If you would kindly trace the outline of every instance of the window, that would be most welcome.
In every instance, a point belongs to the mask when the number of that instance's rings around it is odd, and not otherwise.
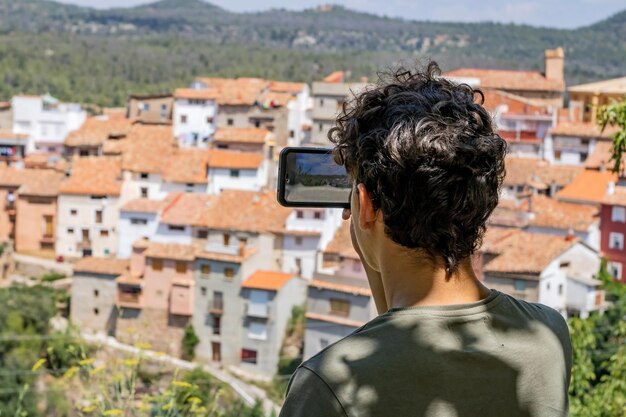
[[[206,296],[207,292],[207,288],[203,286],[199,289],[201,290],[201,294],[202,296]]]
[[[257,120],[254,122],[254,126],[257,128],[261,127],[260,126],[260,122],[261,121]]]
[[[514,280],[514,285],[515,291],[519,291],[520,292],[525,291],[525,281],[521,280]]]
[[[108,237],[109,235],[109,231],[105,229],[101,230],[100,231],[100,237]]]
[[[149,111],[150,109],[150,104],[148,103],[143,103],[143,110],[145,111]]]
[[[96,299],[99,295],[99,291],[98,289],[94,289],[93,294],[94,292],[94,297],[96,297]]]
[[[248,337],[252,339],[265,340],[267,339],[267,326],[265,322],[255,321],[251,321],[249,327]]]
[[[198,230],[197,234],[197,238],[202,239],[207,239],[208,235],[208,231],[205,229],[200,229],[202,230]]]
[[[102,210],[96,210],[95,215],[95,222],[99,224],[102,223],[103,219],[103,214]]]
[[[95,308],[93,309],[94,315],[99,315],[99,310],[98,308]]]
[[[229,267],[227,268],[225,268],[224,273],[225,277],[229,280],[233,280],[232,279],[234,276],[234,269]]]
[[[320,102],[319,100],[320,106],[324,106],[324,99],[322,98],[320,98]]]
[[[167,104],[161,104],[160,108],[161,110],[161,112],[167,112]]]
[[[213,117],[209,116],[207,116],[206,121],[208,124],[212,124],[213,122]]]
[[[346,317],[349,315],[350,306],[350,302],[348,300],[332,298],[330,300],[330,314],[335,315]]]
[[[555,150],[554,153],[554,158],[556,161],[560,161],[561,159],[561,151],[559,150]]]
[[[241,361],[245,363],[257,364],[257,351],[248,349],[242,349],[241,352]]]
[[[168,225],[168,230],[173,231],[183,231],[185,230],[185,226],[172,225]]]
[[[314,213],[314,218],[317,219],[322,219],[322,213],[318,211],[317,211],[315,212]]]
[[[318,126],[319,132],[322,132],[323,130],[323,125],[321,122]]]
[[[295,262],[296,272],[299,276],[300,275],[302,270],[302,260],[299,258],[295,258]]]
[[[225,234],[227,233],[223,234],[223,245],[225,246],[229,246],[230,240],[230,234]]]
[[[187,115],[180,115],[180,123],[182,124],[186,124],[187,122]]]
[[[152,262],[152,269],[156,271],[161,271],[163,268],[163,263],[162,259],[153,259]]]
[[[294,138],[295,136],[295,132],[294,130],[290,130],[289,132],[289,136],[290,138]]]
[[[148,198],[148,188],[146,187],[141,187],[140,190],[140,197],[143,198]]]
[[[618,262],[609,262],[607,265],[608,270],[611,275],[616,279],[621,279],[622,277],[622,264]]]
[[[147,219],[135,218],[131,218],[130,220],[131,224],[138,225],[146,225],[147,223]]]
[[[240,170],[232,169],[230,171],[230,177],[239,177],[240,175]]]
[[[74,234],[74,229],[72,228],[68,228],[67,231],[68,234]]]
[[[70,211],[70,215],[74,216],[77,215],[77,209],[71,209]]]
[[[612,209],[611,220],[614,222],[626,223],[626,208],[624,207],[613,206]]]
[[[561,295],[563,294],[563,284],[559,284],[558,289],[558,294]]]
[[[295,237],[295,245],[300,246],[301,246],[303,242],[303,238],[299,236],[297,237]]]
[[[149,175],[148,173],[141,173],[140,176],[141,179],[148,179]]]
[[[612,249],[616,249],[620,250],[624,248],[624,237],[623,233],[611,232],[609,236],[609,248]]]
[[[239,237],[239,243],[242,245],[246,245],[248,241],[248,238],[246,237]]]
[[[205,264],[201,265],[201,274],[205,275],[209,275],[211,271],[210,265],[208,264]]]
[[[300,219],[304,218],[304,212],[301,210],[296,210],[296,216],[299,220]]]
[[[212,324],[213,334],[217,335],[221,334],[221,316],[217,315],[213,315],[212,318]]]
[[[234,124],[234,120],[232,118],[228,118],[227,120],[227,124],[228,126],[232,126]]]
[[[179,273],[186,273],[187,271],[187,262],[183,261],[176,261],[176,272]]]

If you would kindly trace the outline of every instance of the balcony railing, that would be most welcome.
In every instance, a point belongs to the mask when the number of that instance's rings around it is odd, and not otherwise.
[[[141,293],[134,293],[118,291],[117,296],[116,304],[121,307],[136,308],[141,308],[142,300]]]
[[[214,314],[220,314],[220,316],[223,312],[223,300],[215,299],[210,301],[209,300],[209,305],[208,310],[209,308],[209,313]]]
[[[204,245],[204,251],[212,253],[217,253],[229,255],[240,255],[240,245],[224,245],[213,243],[208,243]]]

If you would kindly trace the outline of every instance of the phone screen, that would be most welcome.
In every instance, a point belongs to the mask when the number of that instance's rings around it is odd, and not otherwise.
[[[286,148],[281,153],[281,159],[279,169],[279,201],[284,205],[306,207],[349,207],[349,200],[352,182],[344,167],[336,163],[330,149],[302,148]]]

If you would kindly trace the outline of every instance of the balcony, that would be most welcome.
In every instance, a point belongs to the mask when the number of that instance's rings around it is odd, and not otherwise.
[[[218,299],[214,299],[209,301],[209,303],[208,310],[210,314],[218,315],[222,315],[223,313],[223,300]]]
[[[116,305],[123,308],[127,308],[142,309],[142,296],[141,292],[125,292],[118,289],[116,297]]]
[[[77,247],[78,251],[86,250],[90,250],[92,247],[92,243],[90,239],[83,239],[83,240],[77,243]]]
[[[269,304],[249,303],[246,306],[246,315],[250,317],[263,318],[269,318]]]

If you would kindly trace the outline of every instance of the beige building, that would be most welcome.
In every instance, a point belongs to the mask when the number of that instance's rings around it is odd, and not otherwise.
[[[467,83],[475,87],[500,90],[532,100],[535,104],[561,108],[563,104],[563,97],[565,89],[564,72],[564,53],[563,48],[559,48],[546,50],[544,54],[544,72],[493,69],[465,68],[457,69],[444,74],[447,78],[451,78],[455,81]]]
[[[121,166],[119,158],[113,157],[78,157],[73,160],[70,174],[61,184],[58,203],[58,226],[56,242],[56,251],[58,255],[76,258],[88,256],[107,257],[115,255],[117,246],[117,230],[119,219],[120,195],[122,183]]]
[[[155,124],[172,124],[172,113],[174,101],[172,94],[168,93],[164,94],[140,95],[135,94],[130,96],[127,103],[126,112],[126,117],[134,121],[138,121],[142,123]]]
[[[567,90],[569,94],[571,108],[579,109],[582,113],[582,121],[587,122],[596,123],[596,115],[598,107],[617,101],[623,100],[626,95],[626,76],[620,78],[612,79],[569,87]]]
[[[63,143],[65,155],[69,157],[76,155],[81,156],[98,156],[104,154],[105,143],[112,142],[118,142],[125,138],[130,132],[132,127],[131,120],[126,118],[123,112],[116,110],[106,111],[101,115],[95,116],[88,118],[80,128],[68,134]]]

